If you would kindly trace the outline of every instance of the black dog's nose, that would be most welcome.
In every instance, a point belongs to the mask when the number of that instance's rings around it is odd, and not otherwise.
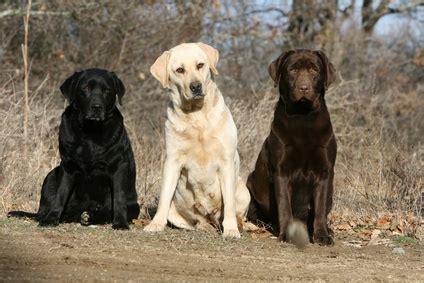
[[[202,91],[202,86],[201,82],[198,81],[190,83],[190,90],[194,93],[201,93]]]
[[[94,111],[100,111],[102,108],[103,107],[99,104],[95,104],[91,106],[91,109]]]

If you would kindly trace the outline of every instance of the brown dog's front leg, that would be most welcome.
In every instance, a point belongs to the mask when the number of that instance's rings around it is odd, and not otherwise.
[[[315,216],[313,226],[314,224],[314,230],[313,241],[321,245],[325,245],[329,246],[334,244],[333,240],[328,232],[327,221],[327,214],[328,206],[332,204],[327,203],[329,191],[329,180],[330,179],[326,178],[319,181],[313,192]]]
[[[287,234],[287,228],[289,224],[293,221],[293,216],[291,206],[291,189],[288,178],[281,175],[281,173],[274,173],[273,179],[274,181],[274,186],[278,212],[279,235],[278,238],[279,241],[288,241]]]

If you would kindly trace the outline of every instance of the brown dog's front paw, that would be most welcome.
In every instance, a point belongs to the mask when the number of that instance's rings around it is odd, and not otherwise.
[[[319,245],[326,246],[333,246],[334,244],[334,242],[331,236],[327,235],[314,235],[313,239],[315,243],[318,243]]]
[[[277,240],[280,242],[288,242],[287,238],[286,233],[280,233],[278,236]]]

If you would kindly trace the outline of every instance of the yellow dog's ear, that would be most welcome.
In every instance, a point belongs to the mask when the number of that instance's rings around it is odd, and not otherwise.
[[[161,56],[157,58],[153,65],[149,68],[151,73],[162,85],[165,88],[169,87],[169,86],[168,64],[170,55],[170,51],[165,51]]]
[[[211,71],[214,73],[212,74],[218,75],[218,72],[216,68],[218,60],[219,60],[219,54],[218,50],[208,45],[201,42],[197,42],[199,43],[195,43],[202,49],[202,51],[207,55]]]

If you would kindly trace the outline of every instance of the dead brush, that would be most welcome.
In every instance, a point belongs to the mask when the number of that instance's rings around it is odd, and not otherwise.
[[[370,213],[381,211],[416,211],[420,209],[416,207],[417,200],[423,190],[422,176],[423,157],[423,146],[414,142],[420,137],[414,134],[419,132],[411,125],[407,125],[419,118],[419,109],[423,109],[423,103],[418,99],[413,103],[405,103],[411,99],[410,95],[391,89],[376,93],[362,82],[343,82],[329,92],[327,98],[339,147],[336,165],[335,184],[336,210],[347,208],[355,212],[364,210]],[[407,114],[401,122],[398,117],[400,109],[406,104],[410,105],[408,110],[403,109]]]
[[[412,97],[395,91],[369,96],[366,88],[351,87],[362,83],[357,81],[343,81],[328,92],[327,100],[339,146],[336,166],[334,211],[348,210],[356,214],[369,213],[373,214],[383,211],[414,211],[418,216],[422,211],[422,204],[419,200],[423,191],[422,171],[424,150],[422,144],[413,142],[419,138],[411,135],[406,139],[403,134],[402,125],[393,126],[389,121],[396,119],[397,107],[413,107],[407,113],[411,116],[422,106],[420,101],[406,103]],[[20,209],[30,211],[37,211],[41,184],[47,172],[59,163],[57,135],[60,117],[65,105],[57,102],[60,96],[58,91],[49,91],[47,86],[41,86],[38,92],[30,93],[29,100],[30,110],[28,124],[28,155],[25,160],[23,150],[24,136],[22,128],[24,100],[21,93],[14,90],[12,81],[7,81],[0,90],[0,152],[1,156],[0,179],[0,210],[2,214],[12,209]],[[129,110],[131,103],[127,103],[123,108],[126,125],[133,147],[137,164],[137,187],[140,200],[146,211],[156,205],[160,184],[164,144],[161,122],[149,123],[147,118],[139,120],[137,112]],[[256,98],[249,100],[234,98],[226,98],[238,127],[239,147],[242,164],[241,171],[244,179],[252,169],[264,139],[268,133],[275,103],[278,97],[275,91],[266,88],[258,92]],[[162,105],[157,105],[157,111],[166,111]],[[407,148],[409,143],[416,144],[411,148]],[[411,117],[411,122],[417,117]]]

